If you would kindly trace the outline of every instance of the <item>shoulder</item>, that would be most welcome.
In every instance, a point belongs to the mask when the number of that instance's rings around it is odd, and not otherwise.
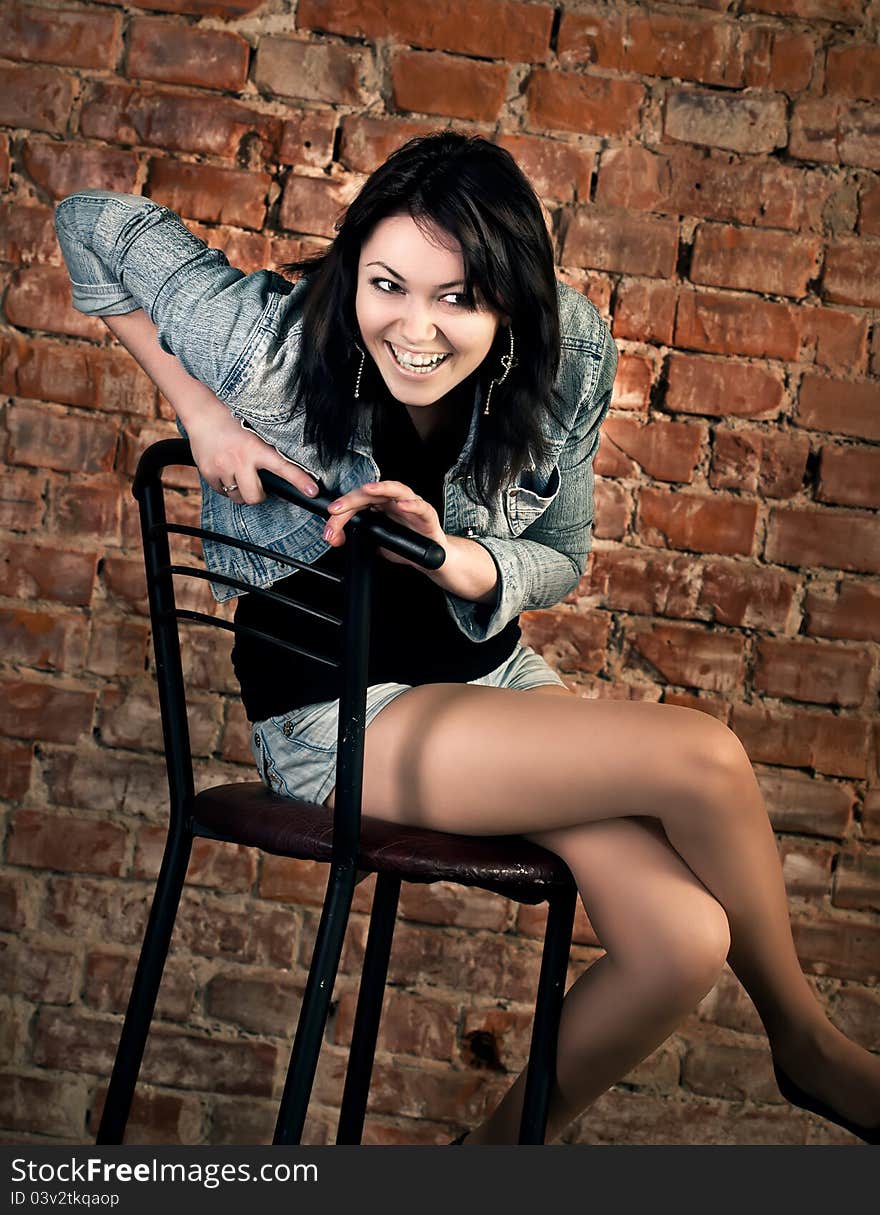
[[[563,350],[567,346],[574,349],[585,349],[593,346],[601,355],[609,336],[608,329],[599,312],[590,300],[580,292],[558,279],[556,283],[560,322],[560,327]]]
[[[561,339],[561,355],[556,388],[571,412],[572,418],[580,406],[588,404],[610,392],[617,364],[617,350],[607,325],[592,302],[575,289],[557,279],[557,294],[559,302]]]

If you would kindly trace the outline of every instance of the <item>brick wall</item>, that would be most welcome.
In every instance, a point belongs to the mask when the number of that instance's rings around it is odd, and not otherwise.
[[[880,968],[880,732],[876,712],[880,665],[880,325],[880,60],[877,0],[708,0],[704,3],[564,4],[482,0],[435,5],[429,28],[421,4],[298,0],[142,0],[138,3],[8,4],[0,74],[3,449],[0,758],[4,861],[0,884],[4,957],[0,1121],[6,1140],[80,1143],[93,1137],[161,848],[164,784],[130,475],[141,448],[173,430],[168,406],[100,322],[73,312],[52,226],[52,203],[80,185],[141,192],[171,206],[246,271],[286,260],[330,238],[334,216],[375,166],[406,137],[452,121],[506,145],[533,179],[552,217],[561,277],[589,295],[609,319],[622,354],[616,392],[598,459],[596,543],[587,574],[563,606],[525,618],[527,635],[585,696],[644,699],[697,707],[729,723],[751,755],[779,837],[799,953],[811,982],[838,1025],[871,1048],[880,1047],[876,977]],[[268,1142],[323,889],[324,871],[201,841],[195,856],[130,1128],[132,1142]],[[376,1067],[367,1142],[444,1142],[452,1124],[473,1124],[495,1101],[525,1057],[543,914],[482,894],[440,887],[405,893]],[[729,972],[674,1036],[568,1132],[576,1142],[753,1143],[850,1142],[848,1136],[782,1105],[772,1081],[766,1043],[749,1000]],[[249,779],[245,724],[229,672],[211,637],[188,648],[200,780]],[[360,886],[307,1132],[310,1143],[332,1139],[372,881]],[[580,912],[571,977],[600,952]],[[184,481],[179,505],[196,510]]]

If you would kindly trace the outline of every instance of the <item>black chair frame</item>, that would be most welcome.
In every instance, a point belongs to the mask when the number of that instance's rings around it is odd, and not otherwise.
[[[99,1128],[97,1144],[122,1144],[194,839],[202,837],[254,845],[281,854],[329,860],[328,883],[276,1123],[274,1144],[300,1144],[356,883],[372,870],[377,876],[336,1139],[337,1144],[359,1144],[361,1140],[401,881],[463,880],[534,904],[546,900],[549,908],[538,986],[519,1143],[543,1144],[550,1091],[555,1075],[556,1047],[577,890],[566,866],[554,855],[517,837],[462,837],[416,829],[406,832],[406,865],[394,865],[393,852],[402,828],[361,817],[367,666],[369,647],[372,563],[379,543],[429,568],[437,568],[446,556],[441,548],[374,511],[356,514],[346,526],[345,571],[341,578],[253,544],[166,520],[162,472],[168,466],[195,466],[187,441],[175,438],[154,444],[141,456],[133,488],[140,510],[157,681],[170,794],[170,816],[167,840]],[[195,793],[178,625],[180,621],[198,622],[233,631],[248,631],[217,617],[176,606],[174,579],[183,575],[206,579],[249,593],[283,599],[292,610],[314,612],[290,597],[171,561],[169,534],[199,537],[268,557],[284,565],[345,583],[343,619],[319,614],[341,628],[341,656],[335,659],[259,633],[262,639],[342,669],[334,811],[326,808],[275,796],[261,786],[237,784]],[[240,829],[236,799],[248,795],[265,799],[266,816],[281,823],[285,843],[253,839]],[[260,476],[266,490],[326,518],[331,497],[320,486],[317,498],[308,498],[285,481],[265,471]],[[431,861],[431,845],[438,842],[479,851],[479,863],[463,878]],[[283,832],[294,811],[312,816],[293,845]],[[492,850],[504,844],[514,861],[493,867]],[[365,828],[388,836],[372,850],[365,841]],[[521,881],[532,865],[531,885]]]

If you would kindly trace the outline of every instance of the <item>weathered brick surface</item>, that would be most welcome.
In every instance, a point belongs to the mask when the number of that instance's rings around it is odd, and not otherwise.
[[[98,187],[151,197],[182,213],[191,230],[248,274],[320,251],[364,181],[405,140],[447,125],[481,133],[511,153],[538,191],[561,279],[593,302],[610,324],[621,358],[595,467],[594,546],[582,579],[560,606],[522,613],[523,636],[583,699],[688,707],[728,725],[744,743],[775,830],[802,963],[818,1000],[845,1033],[876,1051],[880,733],[875,714],[880,636],[880,324],[880,157],[876,6],[852,0],[701,0],[695,5],[457,0],[428,12],[413,0],[305,0],[278,7],[253,0],[11,1],[0,78],[0,612],[0,794],[4,819],[0,958],[0,1127],[9,1143],[93,1141],[169,822],[137,512],[129,484],[142,449],[175,433],[172,408],[100,321],[75,312],[53,225],[53,203],[79,188]],[[196,841],[127,1139],[147,1144],[268,1142],[326,886],[326,867],[208,840]],[[441,883],[403,888],[364,1142],[441,1144],[492,1109],[526,1058],[546,906],[525,908],[486,892]],[[851,1143],[845,1132],[786,1108],[772,1084],[762,1026],[747,993],[727,969],[690,1019],[562,1134],[568,1143]],[[183,645],[198,787],[256,777],[226,639],[193,629]],[[332,1144],[376,878],[358,883],[304,1142]],[[602,955],[601,942],[579,900],[567,982]],[[194,473],[168,475],[171,513],[188,524],[199,517]],[[200,581],[181,591],[181,605],[231,618]],[[197,546],[184,539],[173,550],[190,561]]]

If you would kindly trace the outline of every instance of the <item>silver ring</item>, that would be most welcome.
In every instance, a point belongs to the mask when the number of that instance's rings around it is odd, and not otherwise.
[[[237,483],[233,482],[231,485],[227,486],[221,483],[220,487],[223,493],[227,495],[237,490],[238,488]]]

